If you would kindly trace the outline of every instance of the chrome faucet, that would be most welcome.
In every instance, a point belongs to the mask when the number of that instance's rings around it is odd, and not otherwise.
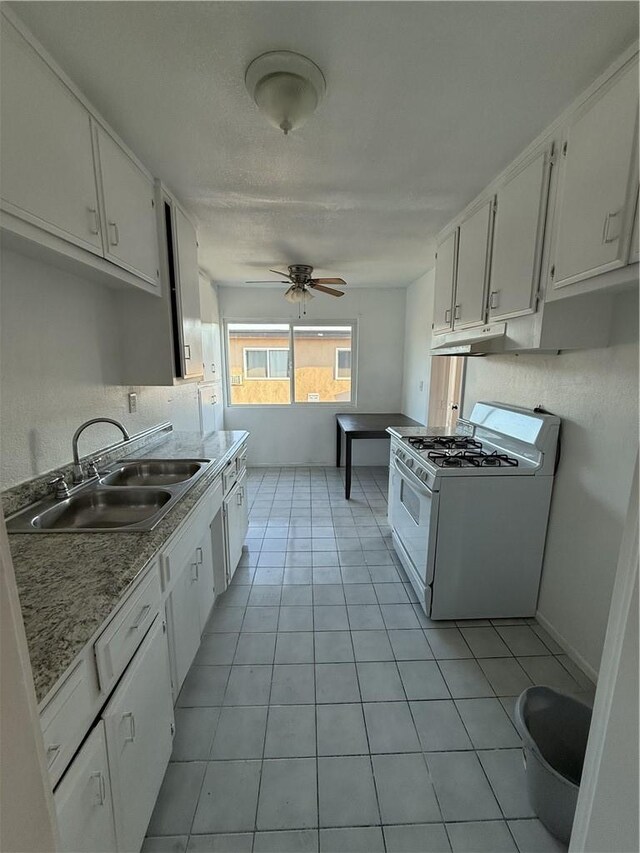
[[[125,441],[129,441],[130,437],[124,426],[119,422],[110,418],[94,418],[83,423],[76,431],[72,439],[73,461],[73,483],[78,484],[84,482],[84,473],[79,459],[78,450],[78,440],[83,431],[89,426],[96,423],[109,423],[114,425],[121,431]]]

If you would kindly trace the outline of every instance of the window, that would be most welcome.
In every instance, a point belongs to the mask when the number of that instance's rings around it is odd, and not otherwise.
[[[342,404],[354,402],[354,382],[352,356],[355,340],[355,322],[332,325],[299,321],[294,323],[227,323],[226,331],[229,400],[232,405],[288,405],[292,403],[317,404]]]
[[[336,347],[335,368],[335,380],[351,380],[351,349]]]
[[[288,368],[289,362],[289,348],[268,348],[244,347],[244,375],[246,379],[288,379],[289,372]]]

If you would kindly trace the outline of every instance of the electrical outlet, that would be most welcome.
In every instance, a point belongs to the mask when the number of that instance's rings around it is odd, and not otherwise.
[[[129,413],[136,413],[137,409],[137,393],[132,392],[128,394],[128,399]]]

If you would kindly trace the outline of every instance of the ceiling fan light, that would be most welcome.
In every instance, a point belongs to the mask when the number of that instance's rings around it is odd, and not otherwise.
[[[306,57],[290,51],[271,51],[256,58],[248,67],[245,76],[245,84],[250,95],[270,123],[281,130],[287,135],[290,131],[301,127],[314,112],[323,96],[326,88],[324,76],[318,66]]]

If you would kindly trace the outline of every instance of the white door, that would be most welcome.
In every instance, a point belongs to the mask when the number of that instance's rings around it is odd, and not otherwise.
[[[105,241],[105,256],[114,263],[126,269],[152,284],[159,286],[159,258],[153,181],[148,177],[105,130],[96,125],[95,135],[99,156],[103,206]]]
[[[631,186],[631,178],[637,164],[638,64],[634,61],[611,83],[605,84],[576,115],[570,126],[561,152],[550,275],[554,289],[624,265],[638,185]]]
[[[89,113],[7,20],[3,18],[1,32],[0,68],[2,115],[0,150],[2,177],[1,194],[3,209],[98,255],[102,255],[102,249]]]
[[[490,321],[532,313],[536,308],[548,191],[550,159],[550,148],[539,153],[498,190],[493,236],[488,308]]]
[[[434,333],[450,331],[452,326],[453,295],[454,291],[458,234],[457,228],[438,246],[436,261],[433,326]]]
[[[459,231],[456,287],[454,305],[454,329],[466,328],[484,323],[485,317],[487,268],[490,252],[490,245],[494,200],[490,199],[461,224]]]
[[[236,569],[242,553],[242,547],[245,540],[248,527],[248,511],[246,497],[246,471],[237,482],[224,501],[225,513],[225,526],[228,581],[230,581]]]
[[[105,738],[104,724],[101,719],[91,732],[57,787],[54,796],[61,844],[59,853],[103,853],[113,853],[116,847],[113,807]]]
[[[197,250],[197,238],[195,230],[180,208],[174,205],[174,227],[177,270],[179,303],[182,334],[183,376],[203,375],[202,337],[201,322],[200,289]]]
[[[167,601],[167,610],[169,639],[173,668],[173,689],[176,698],[199,647],[201,636],[197,556],[195,550],[185,564]]]
[[[111,777],[118,851],[138,851],[141,846],[171,753],[174,722],[166,638],[162,621],[158,617],[126,671],[123,678],[103,712]]]
[[[198,594],[200,631],[203,630],[209,616],[215,600],[214,583],[214,563],[211,527],[207,525],[205,530],[196,549],[196,559],[198,567]]]
[[[203,436],[215,431],[219,431],[223,429],[223,415],[222,382],[213,382],[213,383],[200,385],[198,390],[200,415],[200,428]]]

